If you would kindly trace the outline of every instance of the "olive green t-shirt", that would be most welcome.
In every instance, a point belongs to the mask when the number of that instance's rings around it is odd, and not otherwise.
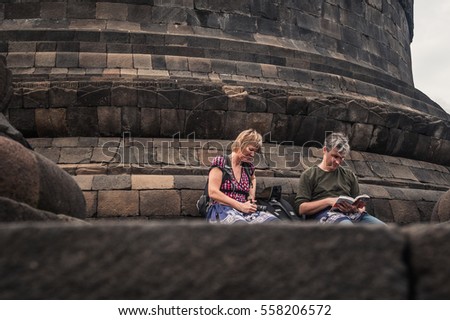
[[[342,195],[354,197],[359,196],[359,187],[357,179],[354,173],[351,171],[342,167],[338,167],[336,170],[327,172],[322,170],[317,165],[309,168],[303,172],[300,178],[298,192],[295,199],[295,209],[297,213],[302,203],[318,200],[330,197],[337,197]]]

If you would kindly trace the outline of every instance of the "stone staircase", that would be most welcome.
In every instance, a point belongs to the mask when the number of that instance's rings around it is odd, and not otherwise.
[[[203,191],[207,176],[209,162],[215,155],[229,152],[230,140],[202,140],[150,138],[136,138],[125,136],[121,138],[94,137],[36,138],[28,139],[36,152],[47,157],[71,174],[82,190],[86,200],[89,220],[121,218],[138,219],[199,218],[195,205],[197,199]],[[373,198],[368,208],[371,213],[386,222],[401,224],[429,221],[435,202],[447,190],[450,179],[450,168],[444,166],[421,161],[357,151],[352,151],[345,164],[351,168],[358,176],[362,192],[370,194]],[[257,179],[257,193],[269,186],[281,185],[284,198],[293,203],[300,174],[306,167],[320,162],[321,150],[316,147],[304,147],[265,143],[261,153],[255,160]]]

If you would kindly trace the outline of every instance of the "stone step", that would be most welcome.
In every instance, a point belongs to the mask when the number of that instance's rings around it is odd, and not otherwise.
[[[74,177],[84,194],[88,209],[88,217],[92,219],[115,218],[142,218],[146,219],[169,218],[199,218],[195,204],[205,187],[209,163],[215,155],[229,152],[231,140],[183,140],[147,138],[126,138],[68,137],[66,138],[43,138],[27,139],[37,152],[49,158]],[[361,192],[369,194],[373,198],[368,207],[370,212],[384,221],[402,224],[416,222],[429,221],[434,204],[450,185],[450,168],[417,160],[352,151],[345,164],[357,174],[361,187]],[[321,155],[320,148],[290,146],[265,143],[261,152],[255,160],[257,180],[257,194],[267,187],[281,185],[284,198],[293,204],[297,190],[299,176],[306,167],[319,163]]]

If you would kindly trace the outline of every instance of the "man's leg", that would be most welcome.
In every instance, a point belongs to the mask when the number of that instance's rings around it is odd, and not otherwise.
[[[371,214],[365,213],[362,217],[360,221],[358,222],[362,223],[373,224],[386,225],[385,223],[375,217],[370,215]]]

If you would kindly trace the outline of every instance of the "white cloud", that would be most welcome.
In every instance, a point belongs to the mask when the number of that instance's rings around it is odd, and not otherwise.
[[[421,0],[414,0],[414,37],[411,45],[412,57],[412,67],[415,87],[427,95],[450,114],[450,29],[447,20],[450,15],[450,1],[446,0],[437,0],[433,1]]]

